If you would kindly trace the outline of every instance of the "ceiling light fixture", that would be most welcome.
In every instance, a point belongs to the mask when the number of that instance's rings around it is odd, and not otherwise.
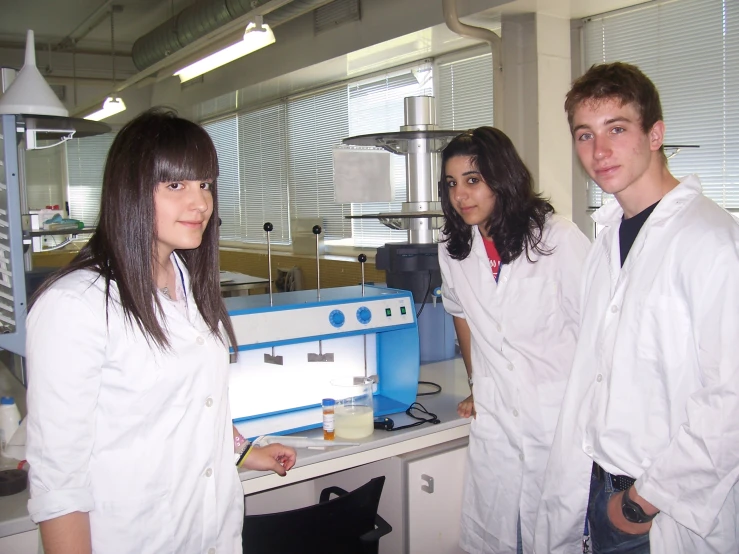
[[[216,52],[174,73],[174,75],[179,76],[181,83],[185,82],[205,73],[229,63],[275,42],[274,34],[268,24],[264,24],[262,16],[256,16],[255,21],[248,24],[244,34],[243,40],[226,48]]]
[[[116,95],[112,95],[106,98],[101,109],[91,114],[84,117],[84,119],[98,121],[122,112],[126,110],[126,106],[122,99],[118,98]]]
[[[122,99],[113,93],[104,100],[103,105],[101,109],[91,114],[84,117],[84,119],[98,121],[122,112],[126,110],[126,106]],[[119,7],[113,4],[110,11],[111,39],[112,76],[113,82],[114,89],[116,85],[115,54],[114,31],[114,14]]]

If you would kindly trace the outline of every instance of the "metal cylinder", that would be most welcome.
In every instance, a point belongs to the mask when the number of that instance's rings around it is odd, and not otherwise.
[[[434,97],[428,96],[417,96],[415,97],[408,97],[404,98],[404,118],[406,127],[414,127],[419,126],[425,129],[429,126],[436,126],[435,101]]]
[[[267,245],[268,267],[269,291],[269,296],[270,306],[273,306],[273,280],[272,276],[271,253],[271,249],[270,234],[271,233],[267,232]]]
[[[438,153],[433,151],[433,146],[428,139],[411,139],[407,141],[406,158],[406,167],[407,205],[403,208],[409,211],[428,211],[428,203],[438,202],[438,181],[440,157]],[[405,97],[404,102],[405,124],[400,130],[406,131],[431,130],[436,129],[435,98],[427,96]],[[425,244],[434,242],[438,234],[432,227],[428,219],[412,219],[409,224],[409,242],[413,244]]]

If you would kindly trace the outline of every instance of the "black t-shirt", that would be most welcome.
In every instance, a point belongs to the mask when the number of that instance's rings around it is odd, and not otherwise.
[[[623,218],[619,228],[620,256],[622,267],[632,246],[639,232],[643,225],[659,203],[658,201],[629,219]]]

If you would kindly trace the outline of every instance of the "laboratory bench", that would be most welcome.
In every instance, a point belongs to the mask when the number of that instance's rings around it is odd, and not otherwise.
[[[379,512],[395,529],[380,541],[380,552],[443,552],[438,543],[422,545],[423,541],[440,540],[456,545],[461,494],[470,419],[460,418],[456,411],[457,404],[470,394],[462,359],[457,359],[421,366],[420,379],[438,384],[442,387],[441,393],[417,398],[420,403],[440,420],[439,424],[426,423],[412,428],[395,431],[375,430],[370,437],[353,441],[361,444],[356,446],[328,447],[324,450],[299,449],[296,466],[284,478],[272,473],[247,470],[240,471],[247,514],[263,513],[297,508],[316,503],[321,488],[337,485],[350,490],[379,475],[386,476]],[[36,526],[30,519],[27,512],[28,490],[13,496],[0,497],[0,554],[37,554],[39,540]],[[397,427],[414,422],[406,413],[388,415]],[[322,439],[322,429],[314,429],[297,435]],[[420,385],[419,392],[431,392],[435,387]],[[421,528],[408,521],[412,514]],[[429,537],[427,531],[430,526],[437,531]],[[441,529],[449,529],[445,537]]]
[[[375,477],[386,476],[378,512],[393,528],[392,532],[380,539],[379,554],[421,554],[430,553],[456,554],[462,552],[458,547],[459,527],[470,420],[457,415],[457,404],[471,394],[462,360],[458,359],[428,364],[421,367],[420,380],[439,384],[443,388],[440,394],[417,397],[417,401],[440,420],[439,424],[425,423],[416,427],[395,431],[376,430],[368,438],[355,440],[360,445],[343,447],[328,447],[324,450],[299,449],[296,466],[283,478],[273,473],[242,470],[240,475],[245,496],[245,510],[247,515],[270,513],[305,507],[317,503],[322,489],[336,485],[350,492]],[[396,428],[414,422],[406,413],[388,415]],[[322,439],[322,429],[316,429],[296,435]],[[420,385],[419,392],[433,391],[435,387]]]

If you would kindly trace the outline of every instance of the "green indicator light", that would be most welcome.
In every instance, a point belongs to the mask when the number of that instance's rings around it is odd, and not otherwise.
[[[386,316],[391,316],[391,310],[390,308],[386,308],[385,312],[386,314]]]
[[[400,311],[401,315],[406,315],[406,308],[403,306],[401,306]]]

